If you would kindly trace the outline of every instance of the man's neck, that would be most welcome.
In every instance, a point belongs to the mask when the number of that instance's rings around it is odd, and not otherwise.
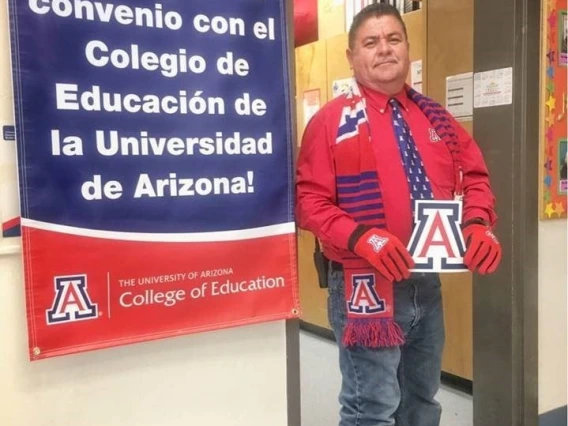
[[[366,88],[384,95],[386,96],[393,97],[399,94],[403,91],[404,87],[404,83],[401,85],[399,82],[387,84],[379,84],[365,83],[357,80],[358,83]]]
[[[374,108],[380,111],[388,107],[388,103],[391,98],[395,98],[403,105],[405,109],[408,108],[408,103],[409,99],[404,86],[396,93],[391,95],[387,94],[382,91],[371,88],[361,84],[359,84],[360,91],[362,96],[366,98],[369,106]]]

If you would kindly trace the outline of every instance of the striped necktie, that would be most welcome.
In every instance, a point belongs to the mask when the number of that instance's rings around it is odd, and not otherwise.
[[[430,182],[425,172],[423,163],[413,138],[411,131],[403,117],[397,99],[390,99],[389,103],[392,109],[392,119],[395,136],[397,140],[410,191],[412,210],[414,213],[414,200],[426,200],[434,198]]]

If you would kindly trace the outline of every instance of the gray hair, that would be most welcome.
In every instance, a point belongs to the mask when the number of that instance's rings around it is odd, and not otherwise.
[[[406,26],[397,8],[391,5],[384,3],[374,3],[367,6],[360,11],[354,18],[349,31],[348,38],[349,48],[353,50],[356,34],[361,25],[369,19],[374,17],[377,18],[384,16],[391,16],[397,19],[401,23],[404,33],[405,38],[408,40],[408,36]]]

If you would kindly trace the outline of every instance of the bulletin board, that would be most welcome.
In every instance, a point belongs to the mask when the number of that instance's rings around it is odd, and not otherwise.
[[[567,167],[568,151],[567,126],[567,82],[568,56],[568,13],[565,0],[544,0],[542,19],[543,23],[542,51],[541,60],[542,65],[541,110],[541,153],[542,157],[541,172],[541,180],[540,215],[542,219],[566,218],[568,185]]]

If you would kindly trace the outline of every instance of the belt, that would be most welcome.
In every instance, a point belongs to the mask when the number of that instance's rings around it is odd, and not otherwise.
[[[334,261],[330,261],[330,269],[333,271],[343,271],[343,266],[341,263]]]

